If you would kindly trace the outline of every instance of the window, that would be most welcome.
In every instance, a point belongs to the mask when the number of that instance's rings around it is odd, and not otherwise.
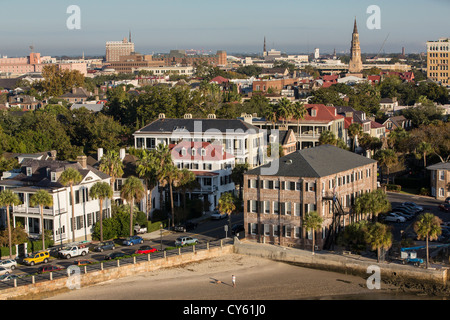
[[[279,203],[278,201],[274,201],[273,204],[273,214],[274,214],[278,215],[279,213]]]
[[[291,236],[291,227],[289,226],[284,226],[284,237],[286,237],[290,238]]]
[[[287,215],[291,215],[292,213],[292,206],[291,202],[286,202],[285,205],[285,214]]]
[[[294,216],[300,216],[301,214],[301,204],[299,203],[295,203],[294,208]]]
[[[444,188],[439,188],[439,197],[445,197],[445,192]]]
[[[264,236],[270,236],[270,225],[266,224],[264,224]]]
[[[248,200],[248,212],[256,213],[258,210],[257,205],[257,201],[255,200]]]
[[[83,220],[83,216],[80,216],[76,217],[76,229],[79,230],[83,228],[84,221]]]
[[[251,223],[250,226],[250,233],[254,235],[258,233],[257,230],[258,225],[254,223]]]
[[[307,191],[310,192],[314,192],[315,190],[315,182],[308,182],[307,185]]]
[[[277,225],[273,225],[273,236],[279,236],[279,226]]]
[[[266,214],[270,214],[270,201],[266,201],[268,200],[264,201],[264,213]]]
[[[440,170],[439,173],[439,180],[445,180],[445,170]]]
[[[294,237],[297,238],[301,238],[301,227],[294,227]]]

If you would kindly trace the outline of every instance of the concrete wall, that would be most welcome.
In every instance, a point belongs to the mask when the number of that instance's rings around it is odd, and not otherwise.
[[[82,267],[81,270],[80,280],[79,284],[81,288],[96,284],[121,278],[154,271],[163,268],[178,266],[184,264],[212,258],[225,254],[233,253],[233,245],[226,245],[228,246],[210,248],[209,250],[204,250],[186,253],[179,255],[147,261],[141,261],[135,264],[130,264],[118,267],[101,270],[84,274]],[[0,291],[0,300],[5,300],[25,296],[46,294],[57,291],[69,290],[69,286],[75,286],[76,282],[68,280],[73,278],[66,277],[54,280],[51,280],[14,288],[7,289]]]
[[[379,266],[381,274],[381,281],[388,281],[392,280],[399,281],[416,281],[446,286],[447,280],[447,269],[443,269],[437,270],[421,268],[410,265],[406,265],[391,263],[378,263],[374,260],[355,255],[341,255],[339,254],[316,252],[313,256],[311,251],[277,246],[275,245],[236,241],[234,247],[235,253],[256,256],[273,260],[292,263],[299,266],[361,276],[367,279],[374,272],[367,272],[369,266]]]

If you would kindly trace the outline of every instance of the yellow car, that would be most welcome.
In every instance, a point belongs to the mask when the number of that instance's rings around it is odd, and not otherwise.
[[[38,263],[46,263],[49,261],[50,257],[50,255],[48,251],[41,251],[43,252],[39,252],[33,253],[28,257],[23,260],[23,262],[27,265],[33,266],[34,265]]]

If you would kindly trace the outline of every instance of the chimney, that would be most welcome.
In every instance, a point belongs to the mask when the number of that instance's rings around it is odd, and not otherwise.
[[[100,161],[103,156],[103,148],[98,148],[97,153],[97,160]]]
[[[83,155],[81,156],[77,156],[77,161],[81,166],[83,169],[87,169],[87,156]]]

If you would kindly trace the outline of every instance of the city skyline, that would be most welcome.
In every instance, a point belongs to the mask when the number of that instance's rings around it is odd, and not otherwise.
[[[26,1],[27,5],[20,13],[20,19],[14,14],[6,15],[0,22],[3,32],[0,36],[0,55],[15,56],[26,56],[30,51],[29,47],[33,45],[36,51],[46,55],[57,55],[80,56],[83,52],[87,55],[105,55],[105,45],[107,41],[119,41],[128,36],[131,30],[137,52],[148,54],[168,51],[172,49],[203,49],[207,51],[225,50],[230,53],[262,53],[264,36],[267,40],[267,49],[276,49],[286,53],[312,53],[315,48],[319,48],[321,53],[349,53],[353,22],[356,16],[360,35],[362,53],[400,53],[404,46],[407,53],[426,52],[426,41],[449,36],[440,30],[448,30],[447,14],[450,4],[443,0],[435,0],[426,2],[399,0],[394,3],[384,0],[380,0],[375,3],[366,0],[322,1],[320,6],[306,1],[289,0],[275,5],[267,0],[239,2],[232,0],[225,5],[219,2],[200,0],[193,3],[180,0],[165,2],[148,1],[144,2],[133,1],[126,4],[116,0],[109,1],[107,7],[102,3],[92,3],[85,0],[78,0],[74,3],[65,1],[46,1],[44,8],[41,3]],[[80,29],[70,30],[65,23],[70,16],[66,11],[68,7],[74,4],[80,8]],[[380,7],[380,29],[369,29],[366,24],[371,14],[366,11],[371,4]],[[12,2],[3,4],[4,12],[17,12],[16,5]]]

